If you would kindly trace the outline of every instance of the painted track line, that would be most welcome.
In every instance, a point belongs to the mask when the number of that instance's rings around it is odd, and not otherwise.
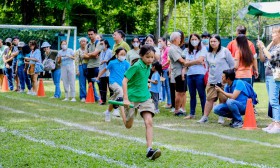
[[[241,138],[225,135],[224,135],[214,132],[199,131],[186,129],[175,128],[171,128],[166,126],[158,125],[154,124],[154,127],[166,130],[173,131],[187,132],[188,133],[197,134],[208,135],[217,137],[228,140],[235,141],[239,141],[248,143],[252,143],[264,146],[271,147],[280,148],[280,144],[270,144],[272,143],[258,141],[253,139]],[[66,108],[72,110],[80,111],[80,112],[93,114],[96,115],[103,115],[103,113],[97,112],[93,112],[89,110],[76,108],[68,106],[63,106],[63,105],[47,103],[42,101],[29,99],[20,98],[16,98],[9,96],[4,96],[10,99],[24,101],[28,101],[30,102],[43,104],[48,105],[53,107]],[[143,120],[134,120],[134,122],[141,123],[143,123]],[[122,120],[119,118],[115,118],[120,120]]]
[[[165,127],[167,126],[156,125],[155,128],[158,128],[173,131],[177,131],[189,133],[196,134],[209,135],[218,137],[224,139],[234,141],[240,141],[249,143],[253,143],[264,146],[276,148],[280,148],[280,145],[278,144],[271,144],[267,142],[263,142],[255,140],[244,138],[240,138],[224,135],[213,132],[200,131],[185,129],[175,128]]]
[[[76,149],[69,146],[63,145],[54,144],[56,143],[53,141],[42,139],[37,139],[25,134],[21,133],[17,130],[9,131],[2,127],[1,129],[0,127],[1,132],[7,132],[11,133],[16,136],[24,138],[30,141],[43,144],[47,146],[64,150],[67,150],[75,153],[79,155],[85,155],[94,158],[99,159],[105,161],[109,163],[116,164],[122,167],[131,168],[131,167],[136,168],[136,166],[134,165],[128,165],[123,162],[115,160],[112,159],[105,156],[100,155],[93,153],[89,153],[83,150]],[[1,168],[1,165],[0,167]]]
[[[38,118],[40,118],[50,120],[67,126],[72,127],[78,128],[82,130],[103,134],[114,137],[120,138],[137,142],[144,144],[146,144],[146,140],[144,139],[126,135],[120,134],[115,132],[111,132],[98,129],[92,126],[81,125],[81,124],[70,122],[56,118],[51,118],[27,112],[7,107],[2,107],[0,106],[1,109],[12,111],[12,112],[17,113],[24,114]],[[161,146],[172,151],[190,153],[190,154],[207,156],[219,159],[220,160],[232,163],[233,164],[238,164],[246,166],[252,166],[260,168],[268,168],[271,166],[261,164],[245,162],[246,161],[240,161],[233,158],[226,157],[222,156],[212,153],[203,152],[185,148],[173,147],[172,145],[160,143],[158,142],[154,142],[157,146]]]

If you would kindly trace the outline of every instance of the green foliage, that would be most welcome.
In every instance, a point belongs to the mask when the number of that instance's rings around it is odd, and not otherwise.
[[[99,33],[110,34],[116,29],[122,29],[128,34],[146,34],[150,33],[155,34],[157,29],[158,13],[158,0],[70,0],[0,0],[0,24],[21,24],[44,25],[69,25],[78,26],[78,33],[84,33],[88,28],[93,27],[97,28]],[[246,0],[241,1],[239,0],[204,0],[205,9],[203,18],[202,0],[190,0],[191,10],[189,11],[189,0],[176,0],[177,3],[176,12],[174,8],[174,0],[160,0],[162,5],[161,22],[161,35],[165,34],[165,30],[169,35],[174,29],[179,29],[187,34],[192,33],[196,33],[200,34],[205,30],[211,33],[215,33],[218,31],[220,35],[229,37],[235,34],[235,27],[242,24],[248,27],[248,35],[257,37],[258,31],[258,24],[256,17],[247,15],[242,21],[238,15],[238,11],[252,1]],[[278,22],[277,19],[269,19],[263,18],[261,26],[272,23]],[[219,5],[219,26],[217,31],[217,1]],[[175,18],[176,16],[176,25],[174,25]],[[232,21],[232,13],[233,15],[233,24]]]

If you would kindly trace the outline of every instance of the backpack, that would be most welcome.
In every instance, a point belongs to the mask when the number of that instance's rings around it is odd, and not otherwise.
[[[254,105],[258,104],[258,100],[257,95],[252,86],[247,82],[243,82],[246,88],[249,95],[246,95],[247,97],[252,99],[252,101],[253,105]]]
[[[44,71],[48,71],[56,69],[55,68],[55,61],[51,59],[47,58],[43,61],[43,63]]]

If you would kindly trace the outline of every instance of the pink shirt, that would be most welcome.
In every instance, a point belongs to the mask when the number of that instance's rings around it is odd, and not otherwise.
[[[169,47],[166,47],[163,51],[163,53],[161,57],[161,63],[162,65],[167,64],[161,68],[163,69],[164,70],[165,70],[169,68],[169,64],[170,63],[166,64],[168,61],[168,55]]]

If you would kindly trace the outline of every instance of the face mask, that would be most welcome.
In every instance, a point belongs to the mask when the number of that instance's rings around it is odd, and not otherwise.
[[[160,49],[164,46],[160,43],[158,45],[159,50]]]
[[[195,47],[198,46],[199,42],[198,40],[192,40],[191,43],[191,45]]]
[[[61,45],[61,47],[64,51],[65,50],[67,49],[67,45]]]
[[[137,46],[138,48],[140,44],[136,42],[134,42],[133,45],[133,47],[137,48]]]
[[[100,45],[100,50],[104,50],[105,48],[105,46],[104,45]]]
[[[202,43],[205,45],[208,45],[209,43],[209,39],[202,39]]]
[[[124,61],[126,58],[126,56],[119,56],[118,60],[119,58],[119,61],[123,62],[121,61]]]

